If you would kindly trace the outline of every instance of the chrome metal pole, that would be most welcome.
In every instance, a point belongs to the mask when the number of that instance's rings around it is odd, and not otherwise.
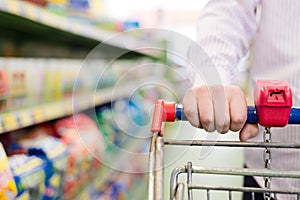
[[[176,195],[176,190],[178,186],[178,178],[179,174],[186,172],[187,172],[187,170],[185,166],[181,166],[174,168],[171,174],[170,183],[170,200],[174,200],[173,199]]]
[[[155,177],[154,179],[155,187],[155,200],[163,200],[164,196],[164,173],[163,169],[164,161],[164,151],[163,149],[164,145],[163,138],[158,136],[156,140],[155,159],[155,169],[154,173]]]
[[[193,198],[192,189],[188,186],[192,185],[192,162],[188,162],[187,165],[187,178],[188,194],[188,198],[189,200],[193,200]]]
[[[248,147],[267,148],[265,147],[274,148],[287,148],[298,149],[300,148],[300,144],[298,143],[291,143],[275,142],[271,142],[267,143],[263,142],[249,142],[229,141],[219,141],[199,140],[179,140],[165,139],[164,141],[165,145],[170,145],[189,146],[216,146],[235,147]]]
[[[182,183],[178,183],[177,191],[176,192],[176,196],[175,200],[183,200],[184,198],[184,184]]]
[[[154,173],[155,169],[155,156],[156,142],[158,135],[157,133],[156,133],[152,135],[150,147],[149,154],[149,164],[148,162],[149,167],[149,171],[148,186],[148,200],[154,200],[154,196],[155,180],[154,182],[155,177]]]

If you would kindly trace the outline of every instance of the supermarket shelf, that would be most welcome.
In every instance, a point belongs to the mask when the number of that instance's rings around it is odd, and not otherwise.
[[[110,166],[115,166],[120,169],[124,164],[130,162],[130,157],[132,160],[132,155],[128,154],[123,154],[122,151],[115,149],[115,150],[103,153],[105,157],[106,155],[106,159],[110,159],[111,163],[108,165],[103,164],[101,167],[84,176],[80,180],[80,184],[76,185],[76,187],[72,187],[63,194],[63,199],[65,200],[82,199],[81,196],[84,195],[86,187],[87,189],[91,185],[96,188],[106,189],[107,182],[111,181],[112,177],[117,173],[125,173],[130,174],[130,172],[123,172],[115,168],[111,168]],[[139,142],[135,139],[130,138],[124,141],[122,149],[128,152],[136,152],[140,149],[146,145],[148,145],[149,139],[145,138],[144,140],[139,140]],[[139,163],[144,163],[147,168],[148,166],[148,161],[143,159],[139,159]],[[141,132],[145,130],[142,129],[135,134],[137,135],[144,134]],[[139,194],[142,196],[146,194],[144,191],[143,194]],[[139,198],[135,196],[136,199],[145,199],[143,198]],[[140,176],[143,172],[139,172]],[[133,176],[136,173],[132,173]],[[148,175],[145,172],[144,175]],[[140,187],[143,185],[139,185]]]
[[[118,171],[110,168],[107,166],[103,165],[99,168],[90,174],[94,174],[91,176],[85,176],[77,187],[71,188],[71,190],[67,191],[64,196],[64,200],[80,199],[82,198],[77,198],[83,193],[85,188],[89,186],[91,184],[96,188],[101,188],[103,189],[107,183],[107,181],[111,180],[114,174],[120,172]],[[113,158],[119,158],[114,161],[113,165],[116,166],[122,166],[123,164],[128,162],[128,156],[126,155],[118,155],[119,152],[115,152],[110,155],[109,156]],[[128,141],[126,142],[125,143],[125,147],[129,148],[130,153],[131,151],[133,152],[140,147],[146,144],[142,143],[137,143],[132,141]]]
[[[104,175],[105,177],[101,177],[101,180],[104,178],[106,180],[108,180],[108,177],[112,176],[113,174],[112,170],[104,169],[103,166],[93,171],[89,172],[89,174],[87,174],[81,177],[78,183],[75,187],[73,187],[68,190],[62,195],[62,199],[67,200],[72,200],[74,199],[83,193],[85,188],[90,184],[94,184],[94,187],[97,188],[101,188],[105,184],[104,180],[103,182],[101,181],[101,185],[99,184],[95,185],[94,181],[95,182],[98,178],[99,180],[100,175]]]
[[[36,124],[48,121],[73,114],[82,111],[86,110],[94,106],[102,104],[113,100],[111,94],[112,90],[110,88],[97,91],[94,93],[77,94],[61,100],[55,101],[50,103],[46,103],[34,106],[27,108],[20,109],[15,111],[11,111],[0,113],[0,134],[3,133],[23,128]],[[115,92],[114,99],[121,98],[128,96],[129,90],[124,89]],[[74,106],[75,101],[76,105]]]
[[[18,16],[27,21],[22,23],[37,23],[41,26],[45,26],[52,29],[58,30],[62,32],[66,32],[71,35],[75,35],[79,36],[83,39],[82,43],[87,42],[94,45],[94,47],[101,42],[111,46],[126,50],[133,46],[136,47],[152,47],[154,42],[155,42],[155,46],[163,47],[163,43],[156,41],[147,41],[137,39],[137,37],[127,34],[118,35],[114,40],[107,40],[112,37],[116,36],[117,32],[107,31],[87,23],[74,19],[59,15],[51,12],[45,9],[23,1],[17,0],[0,0],[0,12],[8,14]],[[151,50],[140,49],[136,49],[135,52],[145,55],[158,58],[162,58],[162,52],[155,51]],[[7,18],[5,21],[9,20],[9,23],[16,19],[12,17],[13,18]],[[78,38],[73,38],[76,44]],[[43,30],[46,35],[48,30]]]

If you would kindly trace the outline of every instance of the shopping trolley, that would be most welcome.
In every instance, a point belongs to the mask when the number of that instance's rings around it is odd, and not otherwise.
[[[295,196],[299,200],[300,200],[300,190],[289,190],[288,188],[278,189],[273,189],[270,187],[271,177],[292,178],[300,178],[300,171],[285,171],[273,170],[270,168],[271,158],[271,148],[289,148],[300,149],[300,143],[292,143],[272,142],[270,127],[283,127],[288,124],[300,124],[300,108],[292,107],[292,93],[287,81],[257,81],[254,94],[255,106],[248,106],[248,114],[247,123],[257,123],[265,127],[263,142],[214,141],[204,140],[178,140],[164,139],[163,135],[162,126],[162,122],[173,122],[176,120],[185,120],[182,105],[171,102],[165,102],[161,100],[156,101],[152,124],[152,137],[150,146],[149,161],[148,199],[149,200],[160,200],[164,199],[164,145],[210,146],[239,147],[250,147],[264,148],[264,169],[234,168],[207,167],[197,166],[193,166],[191,161],[184,166],[179,166],[173,169],[170,179],[170,192],[169,196],[170,200],[184,199],[185,184],[178,181],[180,174],[186,174],[187,179],[186,184],[188,199],[193,199],[193,190],[202,190],[206,191],[206,199],[210,199],[210,192],[216,190],[226,191],[228,194],[228,199],[232,200],[232,192],[249,192],[251,195],[251,199],[255,199],[255,194],[259,193],[263,194],[264,199],[277,199],[277,194],[286,194]],[[265,183],[263,188],[218,186],[200,185],[194,184],[193,179],[193,174],[208,174],[227,175],[250,176],[259,176],[263,177]]]

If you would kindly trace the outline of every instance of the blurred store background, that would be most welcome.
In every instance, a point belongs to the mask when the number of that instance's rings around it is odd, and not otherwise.
[[[183,66],[185,62],[169,54],[168,50],[186,51],[189,42],[196,41],[196,27],[198,15],[208,0],[167,0],[161,1],[129,0],[125,1],[117,0],[0,0],[0,143],[0,199],[117,199],[147,199],[148,159],[151,120],[155,99],[162,98],[171,101],[180,102],[188,83]],[[242,149],[218,148],[179,148],[171,147],[166,149],[165,195],[167,200],[170,172],[175,166],[182,165],[191,160],[195,165],[239,167],[243,165]],[[215,133],[208,134],[191,127],[188,122],[178,122],[165,125],[166,138],[189,139],[238,140],[238,133],[222,135]],[[203,183],[229,185],[241,185],[241,178],[202,176],[194,180]],[[173,32],[170,38],[158,37],[153,28]],[[239,84],[245,84],[247,60],[241,66],[241,76]],[[152,51],[148,49],[129,49],[134,47],[154,46],[160,47],[163,51]],[[224,194],[216,193],[215,199],[222,199]],[[185,45],[175,40],[184,37]],[[133,31],[139,28],[152,28],[141,31]],[[130,31],[125,34],[119,34],[125,31]]]

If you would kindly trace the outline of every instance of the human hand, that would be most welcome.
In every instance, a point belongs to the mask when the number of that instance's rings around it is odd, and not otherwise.
[[[234,131],[240,131],[240,136],[239,134],[240,141],[245,141],[258,135],[258,126],[255,124],[245,124],[247,117],[247,104],[245,96],[243,92],[239,87],[235,86],[218,86],[202,86],[190,88],[185,94],[183,99],[184,113],[191,125],[198,128],[202,128],[208,132],[212,132],[216,130],[220,133],[227,133],[229,130]]]

